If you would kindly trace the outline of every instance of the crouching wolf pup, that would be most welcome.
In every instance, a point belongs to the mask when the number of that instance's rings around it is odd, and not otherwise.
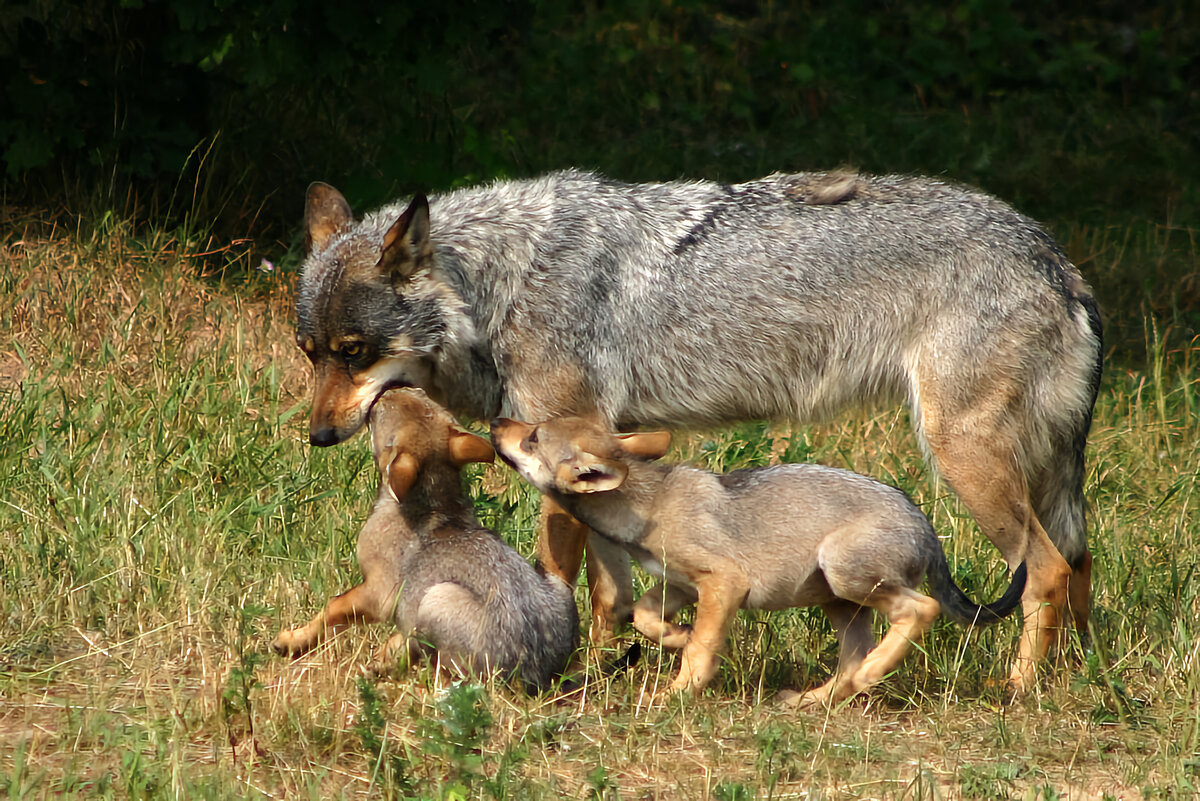
[[[1015,691],[1031,686],[1036,664],[1058,637],[1068,602],[1079,628],[1087,625],[1091,563],[1084,526],[1084,450],[1100,374],[1101,323],[1095,302],[1076,269],[1044,229],[1003,203],[980,192],[925,178],[814,173],[772,176],[736,185],[699,182],[629,185],[584,172],[565,171],[530,180],[506,181],[385,207],[356,220],[341,193],[322,183],[309,187],[306,216],[308,252],[299,283],[297,340],[315,368],[310,438],[314,445],[333,445],[355,433],[378,394],[391,385],[417,385],[458,414],[486,420],[499,415],[531,421],[576,414],[615,428],[708,425],[744,419],[815,419],[853,405],[906,401],[919,443],[1011,567],[1026,561],[1025,630],[1011,676]],[[614,608],[619,588],[630,581],[624,553],[593,537],[589,559],[594,639],[603,640],[630,610]],[[580,567],[587,530],[545,503],[540,557],[548,569],[573,581]]]
[[[325,635],[351,623],[393,620],[399,630],[387,642],[378,662],[382,665],[402,648],[412,657],[434,649],[442,665],[458,672],[508,674],[517,671],[527,689],[545,689],[563,670],[574,649],[578,633],[578,618],[572,590],[559,578],[534,568],[476,519],[470,498],[462,491],[459,469],[468,462],[491,462],[495,452],[487,441],[457,427],[449,413],[430,402],[420,390],[394,390],[379,397],[370,413],[370,427],[380,486],[374,507],[358,538],[357,553],[364,582],[334,599],[306,626],[281,632],[271,645],[278,654],[298,655],[315,646]]]
[[[681,668],[670,690],[700,690],[715,676],[731,624],[738,608],[773,609],[819,605],[831,619],[841,644],[836,676],[802,695],[788,693],[788,700],[804,705],[839,701],[863,691],[890,673],[941,612],[963,625],[992,623],[1017,608],[1025,583],[1025,566],[1021,564],[1003,597],[986,607],[973,604],[953,581],[941,546],[929,521],[900,490],[852,472],[812,464],[788,464],[716,474],[687,466],[650,464],[665,453],[671,437],[666,431],[615,436],[591,421],[562,417],[535,426],[504,419],[492,422],[493,443],[502,459],[594,532],[618,545],[663,581],[633,605],[633,624],[644,636],[668,648],[682,648]],[[874,642],[870,617],[862,607],[874,608],[888,618],[891,627],[877,647]],[[695,623],[689,628],[670,622],[682,607],[696,603]],[[927,574],[933,599],[916,590]]]

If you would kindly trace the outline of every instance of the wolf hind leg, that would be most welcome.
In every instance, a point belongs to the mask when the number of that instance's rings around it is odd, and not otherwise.
[[[1017,439],[991,415],[958,416],[953,422],[925,413],[924,435],[940,472],[966,505],[983,533],[996,545],[1011,568],[1025,561],[1029,575],[1022,601],[1024,624],[1018,654],[1009,677],[1010,689],[1018,695],[1033,688],[1037,665],[1052,651],[1061,635],[1071,570],[1033,511],[1027,483],[1018,461]]]
[[[1085,419],[1070,441],[1060,442],[1047,467],[1030,482],[1035,512],[1051,539],[1071,568],[1068,590],[1068,604],[1075,628],[1082,635],[1087,634],[1090,612],[1092,555],[1088,551],[1086,539],[1086,515],[1083,491],[1084,462],[1083,457],[1088,423]]]

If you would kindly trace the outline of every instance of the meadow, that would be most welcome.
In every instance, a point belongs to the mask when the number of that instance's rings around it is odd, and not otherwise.
[[[835,710],[797,713],[774,701],[779,689],[813,686],[833,669],[836,643],[819,611],[741,614],[720,679],[703,695],[647,704],[643,692],[670,678],[675,656],[646,646],[641,664],[626,674],[595,680],[581,696],[527,697],[501,684],[447,683],[420,666],[389,681],[365,681],[358,670],[388,633],[383,626],[350,631],[295,662],[268,653],[270,639],[358,581],[354,541],[374,494],[375,476],[365,436],[330,450],[307,445],[309,371],[292,334],[292,272],[245,256],[207,253],[204,240],[109,219],[65,227],[30,216],[9,219],[0,240],[0,767],[0,788],[8,797],[253,798],[914,798],[1193,798],[1200,783],[1200,514],[1200,344],[1192,335],[1200,289],[1195,232],[1166,226],[1062,227],[1055,231],[1104,300],[1109,350],[1088,451],[1089,540],[1095,557],[1093,629],[1076,634],[1031,696],[1006,704],[1002,684],[1015,649],[1016,621],[973,632],[940,622],[917,653],[872,693]],[[902,410],[886,409],[848,415],[823,426],[755,425],[680,434],[671,456],[722,470],[781,459],[814,461],[859,470],[906,489],[932,519],[959,581],[974,598],[995,598],[1007,580],[997,553],[921,460]],[[476,469],[469,482],[481,517],[526,556],[533,551],[539,498],[502,465]]]

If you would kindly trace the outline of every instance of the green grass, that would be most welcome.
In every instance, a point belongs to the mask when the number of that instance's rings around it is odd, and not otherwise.
[[[272,273],[225,281],[199,275],[205,262],[168,235],[139,235],[111,221],[101,229],[6,235],[0,261],[0,532],[0,787],[10,798],[85,797],[758,798],[1071,798],[1191,796],[1200,780],[1200,582],[1197,578],[1200,344],[1187,336],[1189,284],[1174,279],[1160,291],[1138,278],[1197,262],[1192,231],[1078,229],[1064,239],[1095,285],[1130,312],[1108,309],[1112,348],[1089,448],[1090,541],[1096,556],[1094,630],[1090,643],[1075,639],[1029,699],[1005,706],[1000,688],[1015,646],[1016,622],[973,633],[940,623],[919,651],[869,696],[832,713],[796,713],[773,702],[778,689],[809,686],[829,675],[836,654],[830,628],[818,612],[742,613],[721,676],[705,695],[648,706],[641,692],[670,678],[675,658],[651,648],[630,674],[593,685],[583,699],[528,698],[501,686],[444,685],[420,665],[395,682],[364,683],[356,671],[388,633],[381,627],[352,631],[294,663],[269,655],[269,639],[359,580],[353,544],[374,492],[373,468],[362,436],[335,450],[310,449],[305,439],[310,374],[292,340],[289,278]],[[822,426],[749,426],[680,436],[672,456],[726,469],[783,458],[819,461],[873,474],[910,492],[941,532],[956,576],[974,597],[995,597],[1006,580],[998,558],[951,495],[931,482],[902,412],[887,410]],[[526,555],[534,548],[537,497],[504,468],[491,466],[472,476],[480,515]]]

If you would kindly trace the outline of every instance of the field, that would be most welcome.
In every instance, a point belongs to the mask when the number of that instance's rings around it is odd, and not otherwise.
[[[527,697],[501,685],[447,685],[420,667],[393,681],[365,682],[357,670],[388,633],[381,627],[350,632],[294,663],[269,654],[269,639],[359,580],[353,546],[376,483],[364,436],[328,451],[307,446],[308,371],[290,330],[293,274],[270,265],[207,255],[199,242],[114,221],[65,229],[27,219],[8,222],[0,243],[0,693],[0,787],[10,797],[324,798],[1173,798],[1194,796],[1200,783],[1200,513],[1200,342],[1191,338],[1200,291],[1194,231],[1154,227],[1055,231],[1105,301],[1110,345],[1088,453],[1089,538],[1096,558],[1093,630],[1075,637],[1031,697],[1005,705],[1001,686],[1015,648],[1016,622],[972,632],[941,622],[921,649],[869,696],[827,713],[797,713],[774,702],[779,689],[810,686],[827,676],[835,662],[833,634],[816,611],[741,615],[721,677],[704,696],[644,704],[641,692],[670,676],[674,657],[649,647],[634,671],[593,683],[581,698]],[[902,410],[877,410],[818,426],[755,425],[679,436],[672,455],[721,470],[785,457],[857,469],[906,489],[934,521],[957,577],[974,598],[997,597],[1006,579],[996,552],[922,463]],[[532,551],[538,499],[504,467],[477,469],[470,482],[481,517],[526,555]]]

